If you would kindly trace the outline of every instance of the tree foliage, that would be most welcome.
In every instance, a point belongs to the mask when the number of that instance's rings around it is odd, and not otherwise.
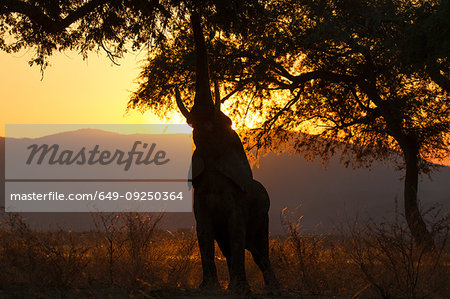
[[[117,0],[109,1],[100,0],[82,1],[73,0],[43,1],[34,1],[4,0],[0,5],[0,49],[9,52],[16,52],[22,49],[33,49],[34,54],[30,62],[31,65],[36,64],[43,69],[48,65],[48,57],[59,51],[74,50],[86,57],[90,51],[103,49],[112,60],[122,56],[128,47],[135,49],[153,40],[162,38],[167,21],[171,14],[168,8],[155,1],[121,1]]]
[[[43,70],[48,65],[49,57],[55,53],[70,50],[77,51],[86,58],[90,52],[100,50],[105,52],[112,61],[116,62],[125,52],[145,48],[150,51],[168,38],[173,36],[171,25],[174,20],[184,19],[190,10],[197,9],[207,12],[215,12],[217,21],[230,30],[238,27],[242,28],[246,26],[242,23],[243,15],[248,16],[257,1],[217,0],[108,0],[1,0],[0,5],[0,49],[9,53],[17,52],[23,49],[32,50],[33,56],[30,61],[31,65],[37,64]]]
[[[220,82],[223,90],[232,100],[229,109],[234,116],[242,119],[250,115],[265,122],[260,124],[266,131],[270,128],[272,133],[259,140],[259,146],[270,148],[291,137],[292,130],[321,132],[321,137],[341,142],[321,146],[303,139],[312,137],[305,134],[293,144],[302,152],[306,145],[324,157],[330,157],[330,147],[350,144],[353,149],[344,152],[349,154],[347,161],[369,162],[374,159],[392,157],[392,150],[402,151],[401,144],[409,138],[418,145],[421,157],[425,159],[439,158],[448,154],[449,101],[444,82],[448,82],[448,38],[439,44],[420,32],[431,26],[443,26],[443,15],[448,8],[448,1],[437,2],[423,1],[412,4],[408,1],[297,1],[290,0],[266,2],[264,14],[248,21],[249,30],[240,35],[231,33],[208,21],[208,45],[212,77]],[[152,109],[157,113],[172,108],[173,86],[182,87],[186,94],[192,94],[195,75],[193,59],[194,55],[188,23],[180,20],[176,34],[177,38],[162,45],[150,58],[141,75],[142,84],[129,103],[130,108]],[[431,68],[440,68],[439,79],[429,73]],[[433,35],[445,35],[445,30]],[[427,55],[418,55],[419,51],[425,51]]]

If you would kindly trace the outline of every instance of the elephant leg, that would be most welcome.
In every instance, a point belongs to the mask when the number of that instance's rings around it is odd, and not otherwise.
[[[197,229],[197,235],[198,241],[201,257],[203,273],[203,279],[200,288],[204,288],[213,289],[220,288],[220,285],[218,279],[216,267],[214,259],[215,258],[214,245],[214,240],[212,232],[206,231],[201,229]]]
[[[224,236],[216,237],[217,242],[222,253],[225,257],[226,258],[229,276],[231,277],[231,250],[228,235]]]
[[[232,291],[237,293],[246,294],[250,292],[250,288],[246,279],[245,270],[245,232],[244,225],[243,221],[233,221],[233,217],[231,217],[230,221],[231,223],[229,239],[230,237],[230,248],[231,256],[230,258],[231,262],[229,263],[230,267],[230,282],[229,287]]]
[[[260,234],[259,237],[253,239],[250,243],[249,249],[252,254],[253,258],[255,262],[262,272],[266,288],[271,290],[275,290],[279,289],[279,285],[271,265],[269,257],[268,235]]]

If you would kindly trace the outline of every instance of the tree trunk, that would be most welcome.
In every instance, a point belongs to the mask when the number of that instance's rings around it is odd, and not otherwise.
[[[435,248],[433,239],[430,232],[428,230],[419,210],[417,197],[418,189],[418,179],[419,175],[418,158],[418,151],[412,144],[403,149],[406,167],[406,172],[404,190],[404,204],[406,220],[415,242],[420,248],[427,250],[434,250]]]

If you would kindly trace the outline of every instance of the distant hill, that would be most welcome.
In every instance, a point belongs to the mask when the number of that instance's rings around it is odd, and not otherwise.
[[[305,230],[312,230],[316,228],[320,231],[327,231],[346,217],[352,217],[357,214],[362,218],[370,217],[379,219],[393,212],[397,198],[400,211],[402,211],[403,173],[380,163],[374,163],[371,170],[363,169],[354,170],[346,168],[335,160],[330,161],[326,169],[321,167],[321,161],[307,162],[297,156],[270,154],[261,158],[259,168],[254,168],[254,177],[265,185],[271,198],[270,223],[270,229],[273,234],[278,234],[283,232],[280,221],[280,211],[286,207],[292,210],[299,206],[297,216],[304,215],[303,222]],[[439,172],[434,173],[431,180],[424,176],[419,187],[419,196],[422,206],[426,207],[438,203],[442,205],[444,211],[450,211],[450,167],[442,167]],[[73,230],[88,230],[92,225],[91,215],[84,213],[23,213],[29,222],[44,229],[57,226],[69,227]],[[163,228],[172,229],[186,229],[194,226],[194,219],[192,213],[166,213],[163,219]],[[85,131],[91,136],[83,136],[82,131],[75,134],[71,132],[58,134],[57,138],[100,138],[104,139],[111,138],[116,139],[118,135],[100,131]],[[1,202],[4,203],[4,138],[0,138],[0,156]]]

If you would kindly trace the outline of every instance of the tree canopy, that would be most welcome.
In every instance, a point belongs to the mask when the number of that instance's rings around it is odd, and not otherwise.
[[[281,131],[288,133],[308,122],[309,128],[313,125],[318,126],[323,136],[353,144],[362,145],[360,156],[380,158],[385,154],[389,156],[388,148],[400,151],[400,146],[394,139],[395,130],[414,131],[422,145],[421,153],[424,158],[438,158],[446,154],[448,141],[442,128],[448,126],[448,100],[445,87],[448,82],[448,44],[444,30],[434,32],[445,40],[439,44],[420,32],[424,27],[443,26],[445,11],[449,9],[446,1],[433,5],[428,0],[413,5],[406,1],[347,1],[281,1],[266,3],[265,12],[249,22],[250,30],[239,36],[220,29],[211,22],[207,23],[212,77],[222,83],[222,87],[228,95],[224,101],[232,96],[231,111],[236,117],[244,117],[250,113],[265,121],[262,127],[275,129],[279,138]],[[180,21],[175,29],[176,39],[169,40],[155,51],[141,75],[142,85],[130,102],[130,108],[154,108],[155,114],[172,108],[173,86],[182,86],[187,94],[192,92],[195,75],[191,36],[188,21]],[[388,124],[381,110],[394,113],[400,128],[394,128],[394,120]],[[430,68],[440,68],[439,79],[431,74]],[[328,147],[322,147],[323,154],[329,153]],[[417,55],[418,51],[425,51],[426,55]],[[266,138],[265,146],[269,146],[270,138]]]
[[[248,17],[256,1],[194,0],[83,0],[2,0],[0,4],[0,49],[9,53],[17,52],[22,49],[32,49],[34,55],[30,61],[31,65],[36,64],[43,70],[48,64],[48,58],[56,52],[71,50],[77,51],[86,58],[91,51],[105,51],[109,58],[115,61],[128,51],[144,48],[150,50],[172,36],[171,24],[175,20],[188,18],[189,10],[196,9],[216,15],[217,21],[231,30],[240,24],[240,20],[244,20],[243,16]]]
[[[235,116],[259,115],[262,122],[252,139],[259,148],[273,149],[288,140],[295,151],[321,156],[326,159],[334,155],[336,147],[343,147],[343,154],[349,154],[346,161],[367,164],[376,159],[390,158],[399,153],[406,171],[405,184],[405,215],[417,242],[433,248],[431,237],[420,214],[417,200],[418,176],[420,170],[428,170],[430,159],[439,159],[450,153],[450,99],[448,95],[449,74],[449,19],[444,17],[449,13],[449,1],[373,1],[339,0],[301,1],[287,0],[266,2],[263,13],[248,24],[252,29],[235,35],[207,22],[208,30],[212,77],[221,83],[228,95],[223,100],[233,97],[230,112]],[[175,30],[177,38],[163,43],[149,60],[141,75],[142,85],[130,101],[129,108],[152,109],[157,113],[171,108],[174,86],[182,87],[187,95],[192,92],[195,72],[192,61],[193,54],[186,22],[180,21]],[[318,134],[293,134],[293,130],[310,132],[312,127],[318,130]]]

